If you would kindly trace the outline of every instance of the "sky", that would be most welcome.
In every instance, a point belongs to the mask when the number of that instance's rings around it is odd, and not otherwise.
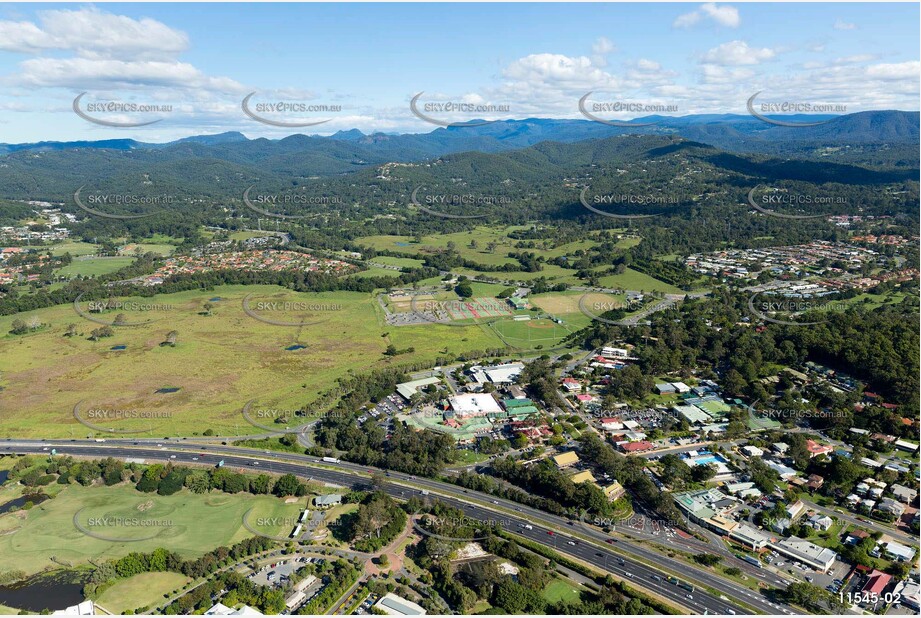
[[[158,143],[192,135],[239,131],[250,137],[277,138],[294,133],[325,134],[356,128],[364,132],[429,132],[443,123],[502,118],[583,118],[578,100],[590,92],[582,108],[606,120],[625,120],[661,110],[664,115],[746,113],[746,100],[759,91],[756,107],[768,102],[834,106],[834,114],[884,109],[919,110],[920,38],[918,3],[867,3],[347,4],[173,4],[138,3],[0,4],[0,143],[125,138]],[[447,112],[433,104],[465,104],[473,107]],[[293,106],[292,110],[272,111],[275,102]],[[151,109],[124,109],[120,104],[155,106]],[[424,120],[413,113],[409,102],[422,91],[414,108]]]

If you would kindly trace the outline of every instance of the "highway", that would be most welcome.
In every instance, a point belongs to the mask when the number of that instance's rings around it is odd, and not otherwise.
[[[645,547],[619,540],[613,546],[607,543],[611,536],[556,516],[508,501],[446,483],[389,471],[384,490],[396,498],[422,497],[420,490],[401,483],[425,488],[441,501],[461,510],[470,518],[501,524],[504,529],[552,548],[559,553],[577,559],[620,577],[640,591],[646,591],[697,614],[750,614],[733,601],[738,600],[762,613],[773,614],[799,613],[792,608],[775,604],[747,588],[685,563],[679,563]],[[226,467],[242,469],[247,472],[291,473],[303,478],[347,487],[368,482],[371,473],[384,471],[345,462],[330,464],[310,456],[276,452],[266,453],[252,449],[209,444],[205,445],[176,440],[145,440],[109,440],[105,442],[56,440],[9,440],[0,444],[0,453],[49,454],[52,448],[57,454],[99,458],[108,457],[140,459],[146,462],[169,461],[177,463],[215,465],[223,459]],[[664,580],[667,575],[642,562],[668,568],[685,575],[682,580],[704,585],[719,592],[718,596],[699,588],[691,594]]]

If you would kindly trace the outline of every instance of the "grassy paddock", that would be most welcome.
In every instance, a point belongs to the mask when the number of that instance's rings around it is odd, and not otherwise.
[[[153,309],[147,311],[121,310],[136,326],[115,328],[115,336],[91,342],[88,335],[100,326],[79,316],[70,304],[0,318],[0,411],[0,433],[22,437],[79,437],[96,434],[73,417],[74,405],[85,420],[89,410],[104,411],[92,424],[122,431],[140,431],[139,436],[190,435],[209,429],[232,434],[260,433],[242,417],[242,407],[252,399],[256,407],[295,410],[312,403],[322,392],[334,387],[338,377],[402,363],[432,360],[444,353],[455,355],[468,350],[501,347],[502,343],[494,333],[482,328],[459,329],[428,323],[417,326],[389,327],[384,323],[381,309],[370,294],[353,292],[297,293],[275,286],[222,286],[210,291],[193,291],[133,299]],[[22,337],[9,334],[13,319],[34,317],[45,326]],[[251,311],[261,318],[296,326],[268,324],[245,313],[242,300],[249,294]],[[390,343],[400,350],[416,350],[391,359],[383,354]],[[179,333],[176,347],[160,345],[172,329]],[[64,337],[69,324],[76,324],[77,336]],[[97,316],[113,322],[117,310]],[[212,301],[211,315],[205,315],[204,304]],[[165,388],[179,388],[175,393],[157,392]]]

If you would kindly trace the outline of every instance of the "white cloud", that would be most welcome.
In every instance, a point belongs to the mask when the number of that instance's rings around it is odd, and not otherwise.
[[[122,59],[145,58],[171,58],[188,49],[189,41],[185,33],[171,28],[156,20],[145,18],[138,20],[129,17],[103,12],[93,7],[76,10],[46,10],[38,13],[40,23],[4,21],[0,22],[0,50],[32,54],[48,50],[69,50],[78,56],[94,58],[115,57]]]
[[[908,61],[906,62],[891,64],[878,64],[867,67],[866,73],[869,77],[882,80],[905,80],[912,83],[917,83],[921,69],[921,62],[917,61]]]
[[[854,30],[857,28],[856,24],[852,23],[845,22],[839,18],[833,26],[835,30],[846,31]]]
[[[704,3],[697,10],[681,15],[673,21],[673,26],[677,28],[689,28],[699,23],[706,18],[718,25],[733,28],[737,28],[741,22],[739,13],[737,8],[729,5],[718,5],[715,3]]]
[[[776,55],[775,51],[769,48],[752,48],[745,41],[735,40],[720,45],[708,51],[704,56],[702,62],[708,64],[727,66],[756,65],[771,59]]]

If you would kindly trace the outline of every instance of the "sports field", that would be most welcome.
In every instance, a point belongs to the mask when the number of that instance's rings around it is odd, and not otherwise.
[[[134,257],[87,257],[73,260],[69,265],[58,270],[56,274],[65,277],[72,278],[78,276],[82,276],[91,277],[111,273],[123,268],[131,265],[134,261]]]
[[[165,547],[187,558],[195,557],[219,546],[228,546],[252,535],[243,525],[243,515],[251,508],[255,509],[247,521],[251,523],[261,518],[286,522],[307,504],[305,497],[297,504],[285,504],[284,500],[271,496],[255,496],[247,493],[233,494],[216,493],[195,494],[184,489],[170,497],[138,492],[131,484],[108,487],[86,487],[70,484],[54,498],[26,511],[18,511],[0,516],[0,555],[4,556],[0,572],[20,569],[30,574],[55,565],[51,557],[75,566],[88,562],[120,557],[132,552],[148,552],[159,547]],[[286,525],[266,526],[256,529],[272,536],[291,533]],[[77,524],[99,538],[83,533],[75,524],[75,516]]]
[[[440,355],[503,346],[500,338],[486,328],[470,327],[458,338],[456,328],[431,323],[397,327],[386,326],[381,308],[370,294],[354,292],[296,293],[276,286],[222,286],[209,291],[193,291],[133,299],[149,311],[124,308],[99,314],[88,314],[89,303],[81,303],[81,310],[92,318],[110,322],[121,312],[133,326],[114,327],[115,336],[91,342],[90,333],[101,326],[78,315],[70,304],[0,318],[0,434],[21,437],[103,437],[74,418],[74,406],[85,421],[93,410],[93,426],[139,432],[130,436],[192,435],[210,429],[219,434],[261,433],[242,417],[242,407],[252,399],[257,407],[296,410],[317,400],[320,393],[335,388],[337,378],[391,365],[432,360]],[[9,334],[13,320],[34,318],[43,324],[39,331],[19,336]],[[392,358],[383,354],[390,343],[400,350],[415,350]],[[170,331],[178,332],[175,347],[163,344]],[[76,325],[77,335],[65,337],[69,323]],[[242,302],[249,295],[249,315]],[[209,316],[204,308],[209,301],[213,306]]]

